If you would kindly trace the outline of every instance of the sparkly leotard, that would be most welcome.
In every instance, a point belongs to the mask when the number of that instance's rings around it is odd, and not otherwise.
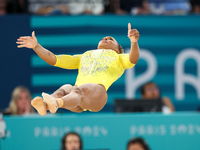
[[[67,69],[78,69],[78,74],[75,85],[79,86],[86,83],[92,83],[101,84],[105,86],[106,90],[110,87],[112,83],[116,81],[124,72],[126,68],[131,68],[136,64],[132,64],[129,60],[129,54],[117,54],[115,51],[111,50],[97,49],[99,50],[90,50],[80,55],[72,55],[74,56],[68,55],[56,55],[57,61],[55,65],[55,66]]]

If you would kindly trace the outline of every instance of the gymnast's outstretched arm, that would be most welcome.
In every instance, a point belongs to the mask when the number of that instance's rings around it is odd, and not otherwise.
[[[138,62],[139,56],[140,51],[139,46],[137,41],[139,40],[139,35],[140,37],[138,30],[136,29],[131,29],[131,25],[129,22],[128,27],[128,36],[130,39],[131,43],[131,47],[129,55],[129,59],[131,63],[136,64]]]
[[[56,57],[53,53],[46,49],[41,46],[38,42],[36,36],[35,38],[35,33],[33,30],[32,34],[32,38],[31,36],[23,36],[16,40],[18,41],[16,43],[21,45],[18,45],[18,48],[26,47],[27,48],[31,48],[36,52],[38,56],[46,62],[51,65],[55,65],[57,60],[56,61]]]

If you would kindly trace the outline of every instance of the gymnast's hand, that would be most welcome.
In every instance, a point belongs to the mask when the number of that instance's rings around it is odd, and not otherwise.
[[[128,36],[132,44],[133,42],[133,44],[137,43],[138,39],[139,41],[139,35],[140,37],[138,30],[136,29],[131,29],[131,25],[129,22],[128,27]]]
[[[25,47],[27,48],[31,48],[34,49],[37,45],[38,44],[37,39],[35,36],[35,32],[33,30],[32,34],[32,38],[31,36],[23,36],[16,40],[18,41],[15,43],[19,44],[21,44],[16,47],[20,48]]]

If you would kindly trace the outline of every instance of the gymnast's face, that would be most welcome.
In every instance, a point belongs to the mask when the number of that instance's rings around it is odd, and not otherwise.
[[[80,140],[78,136],[73,134],[71,134],[67,136],[65,140],[65,149],[68,150],[79,150],[80,148]]]
[[[118,45],[117,41],[112,37],[109,36],[102,38],[98,45],[98,49],[110,49],[116,51],[119,55],[120,52],[118,48]]]

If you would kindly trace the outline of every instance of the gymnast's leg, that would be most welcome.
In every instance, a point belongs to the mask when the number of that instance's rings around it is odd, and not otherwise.
[[[82,93],[82,99],[80,105],[79,103],[79,107],[85,109],[90,110],[94,112],[98,112],[99,111],[104,107],[107,102],[107,94],[106,90],[104,86],[100,84],[88,83],[86,84],[84,84],[78,87],[82,90],[83,95]]]
[[[37,110],[39,114],[43,116],[46,115],[47,110],[49,110],[49,108],[45,101],[42,101],[44,100],[40,97],[36,97],[31,101],[31,105]],[[73,87],[74,86],[72,86],[68,84],[61,86],[59,89],[54,92],[51,96],[55,98],[60,98],[70,93]],[[51,104],[50,107],[52,107]]]
[[[76,112],[82,112],[83,109],[88,109],[95,112],[99,111],[103,108],[107,101],[107,95],[105,87],[102,85],[101,85],[90,83],[86,84],[84,84],[80,86],[74,86],[69,94],[64,96],[61,98],[53,98],[52,96],[45,93],[43,93],[43,97],[47,104],[51,113],[55,113],[59,107],[59,108],[63,108]],[[58,107],[55,106],[57,105]]]
[[[66,84],[62,86],[52,94],[51,95],[52,97],[57,98],[61,98],[66,95],[70,93],[73,87],[73,86],[69,84]]]
[[[58,108],[63,108],[74,111],[79,110],[78,112],[82,112],[82,108],[81,110],[77,109],[79,108],[78,105],[80,104],[82,93],[81,95],[81,90],[78,90],[80,89],[76,87],[78,86],[73,86],[69,94],[67,93],[65,93],[65,88],[58,90],[51,95],[44,93],[42,93],[43,98],[46,103],[47,103],[49,110],[51,113],[55,113],[56,112]],[[66,101],[66,96],[67,98],[67,104]],[[61,99],[60,96],[63,96]]]
[[[63,108],[60,106],[63,104],[61,99],[59,99],[69,94],[72,90],[73,89],[77,87],[78,86],[73,86],[69,84],[67,84],[63,86],[56,91],[51,95],[53,98],[57,98],[57,104],[59,108]],[[71,108],[67,109],[73,112],[81,112],[84,110],[82,109],[78,106],[74,108]],[[58,103],[59,102],[61,103]]]

